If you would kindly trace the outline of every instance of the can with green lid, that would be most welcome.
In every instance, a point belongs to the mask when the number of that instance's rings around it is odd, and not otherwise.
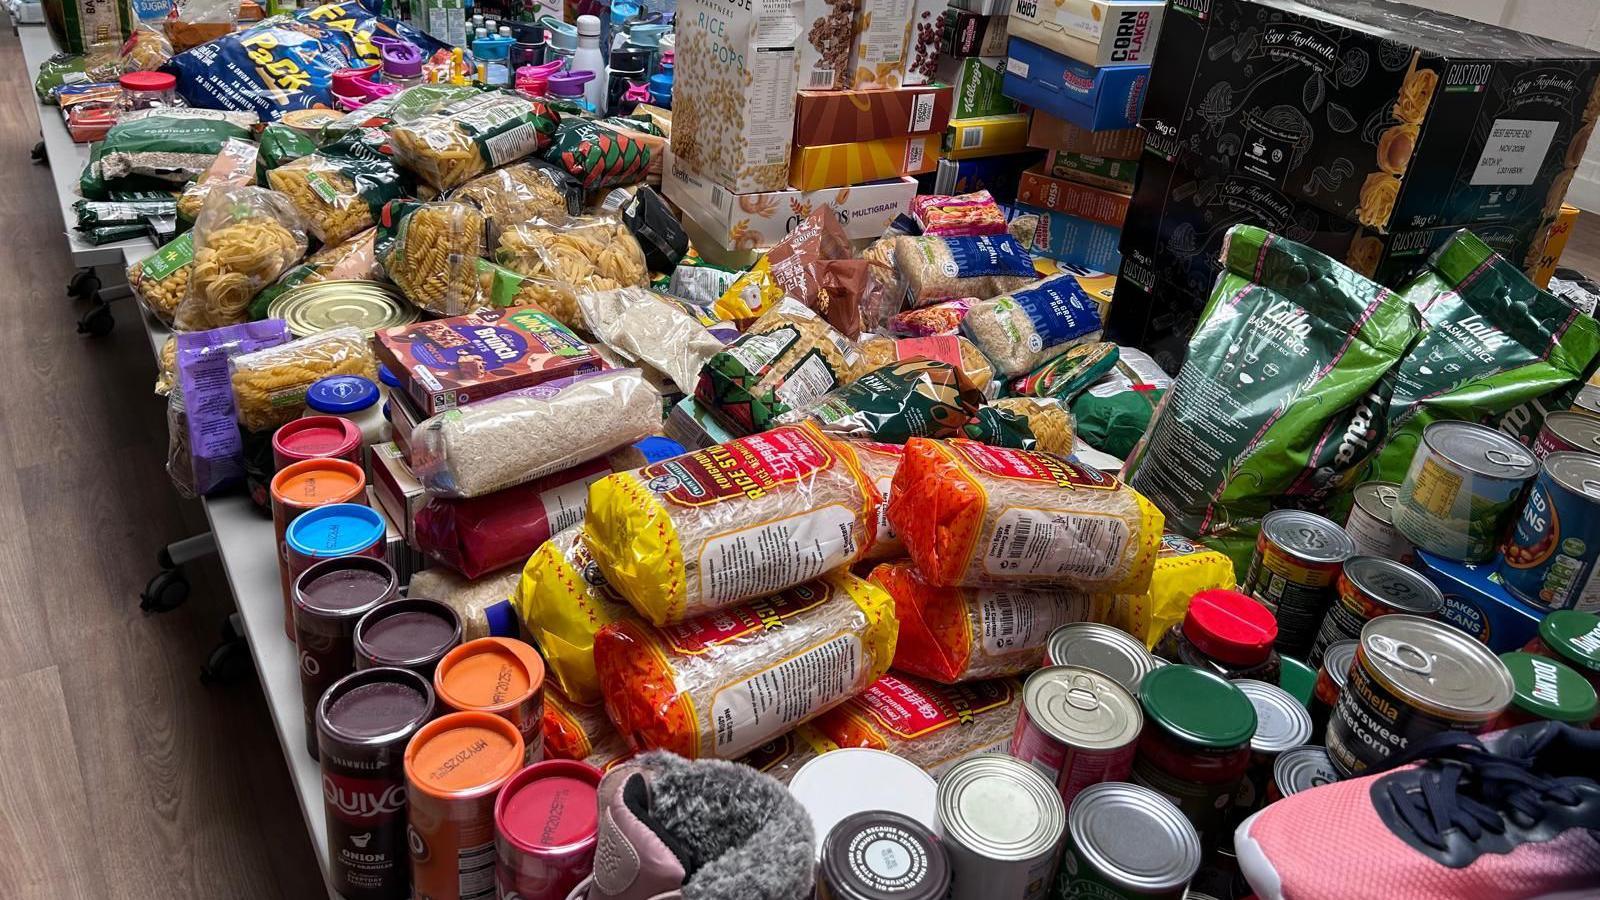
[[[1257,713],[1250,699],[1233,683],[1213,673],[1188,665],[1168,665],[1147,673],[1140,685],[1139,696],[1146,718],[1130,779],[1167,797],[1186,815],[1204,841],[1220,837],[1240,782],[1251,762],[1251,740],[1257,728]]]
[[[1278,684],[1296,698],[1303,705],[1310,706],[1319,671],[1292,657],[1282,657]]]
[[[1199,835],[1180,810],[1157,792],[1131,784],[1103,783],[1084,789],[1074,801],[1068,815],[1068,834],[1052,900],[1147,900],[1151,898],[1185,898],[1188,885],[1200,866],[1202,851]]]
[[[1492,730],[1543,720],[1548,720],[1582,725],[1596,718],[1597,694],[1595,688],[1578,673],[1562,661],[1526,652],[1519,651],[1503,654],[1499,657],[1511,674],[1514,690],[1512,702],[1503,715],[1491,726]]]
[[[1537,635],[1523,649],[1528,652],[1560,660],[1586,679],[1595,690],[1600,693],[1600,617],[1593,613],[1571,610],[1560,610],[1549,613],[1540,622]]]
[[[298,338],[346,325],[358,327],[368,336],[380,329],[417,322],[420,311],[407,301],[396,287],[378,282],[358,280],[330,280],[300,285],[285,291],[270,302],[267,312],[268,317],[283,319],[291,333]]]

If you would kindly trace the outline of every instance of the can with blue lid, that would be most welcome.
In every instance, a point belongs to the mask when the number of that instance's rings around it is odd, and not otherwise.
[[[336,503],[317,507],[303,513],[290,522],[285,537],[286,557],[290,582],[294,583],[303,573],[320,560],[351,556],[359,556],[382,560],[385,555],[384,541],[386,525],[381,513],[367,506],[356,503]]]

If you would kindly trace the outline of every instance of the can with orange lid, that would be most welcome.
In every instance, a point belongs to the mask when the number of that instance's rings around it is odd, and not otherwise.
[[[495,801],[500,788],[523,766],[524,749],[521,734],[507,719],[491,713],[473,711],[449,713],[424,725],[407,745],[404,761],[408,795],[408,840],[411,857],[412,897],[434,900],[486,900],[495,896]]]
[[[347,460],[318,458],[292,463],[273,475],[270,488],[271,507],[284,608],[284,625],[286,634],[293,640],[292,584],[287,557],[286,534],[290,522],[302,512],[331,503],[366,503],[366,479],[361,467]]]
[[[454,710],[487,712],[504,718],[517,728],[522,737],[527,763],[539,762],[543,754],[543,685],[545,670],[542,660],[532,646],[514,638],[486,637],[465,643],[448,652],[438,664],[434,677],[435,693],[443,707]]]
[[[547,760],[524,768],[506,783],[495,804],[497,860],[496,868],[499,896],[524,900],[563,900],[592,870],[598,832],[598,789],[603,772],[591,765],[575,760]]]
[[[321,458],[339,458],[362,466],[362,434],[358,426],[349,419],[331,415],[316,415],[295,419],[279,427],[272,436],[271,443],[275,472],[297,461]]]

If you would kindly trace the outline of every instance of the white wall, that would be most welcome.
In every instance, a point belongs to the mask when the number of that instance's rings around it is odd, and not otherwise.
[[[1411,3],[1594,49],[1600,50],[1600,3],[1595,0],[1410,0]],[[1567,202],[1592,212],[1600,212],[1600,140],[1591,140],[1584,159],[1569,189]]]

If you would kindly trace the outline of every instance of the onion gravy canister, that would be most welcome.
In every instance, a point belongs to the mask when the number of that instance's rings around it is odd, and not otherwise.
[[[349,461],[317,458],[292,463],[273,475],[270,485],[270,502],[283,601],[285,634],[294,639],[292,582],[287,559],[286,533],[290,523],[301,513],[326,504],[352,502],[361,504],[366,498],[366,477],[361,467]]]
[[[354,636],[355,669],[359,670],[378,667],[398,667],[416,672],[431,682],[439,661],[463,640],[460,618],[454,609],[439,601],[418,597],[384,604],[368,612],[357,624]]]
[[[521,768],[524,750],[520,732],[505,718],[485,712],[454,712],[426,723],[411,740],[405,751],[411,867],[412,897],[434,900],[473,900],[495,895],[495,803],[502,786]]]
[[[294,584],[294,619],[308,751],[314,759],[318,752],[315,713],[324,691],[336,681],[354,671],[353,637],[357,623],[366,613],[397,596],[398,583],[393,569],[382,560],[365,557],[344,557],[319,562],[301,574]]]

